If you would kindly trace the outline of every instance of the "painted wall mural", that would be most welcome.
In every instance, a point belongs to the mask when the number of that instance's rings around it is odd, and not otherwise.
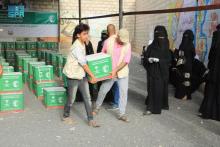
[[[172,47],[176,47],[178,48],[181,42],[183,32],[187,29],[191,29],[194,33],[196,37],[195,41],[196,51],[200,58],[200,59],[206,63],[208,62],[208,57],[209,49],[211,45],[212,37],[213,32],[215,31],[216,27],[220,22],[220,10],[205,10],[207,11],[193,12],[187,12],[171,14],[169,17],[168,22],[169,26],[169,34]],[[185,0],[178,0],[175,2],[170,4],[170,8],[179,8],[184,7],[197,6],[215,4],[219,4],[220,0],[197,0]]]

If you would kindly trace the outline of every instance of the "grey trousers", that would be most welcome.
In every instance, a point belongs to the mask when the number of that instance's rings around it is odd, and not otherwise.
[[[115,82],[118,82],[119,90],[119,96],[120,94],[119,101],[119,114],[120,116],[125,115],[126,111],[127,100],[128,96],[128,79],[129,79],[127,76],[126,78],[122,78],[110,79],[102,82],[102,84],[99,91],[98,96],[96,103],[96,107],[98,110],[101,106],[103,102],[106,95],[109,91]]]
[[[89,90],[89,86],[87,78],[83,78],[82,80],[71,79],[67,79],[68,88],[67,89],[67,95],[68,95],[66,104],[64,108],[64,117],[69,117],[70,113],[70,111],[71,107],[74,102],[75,101],[78,87],[82,95],[84,101],[85,107],[87,114],[88,120],[93,120],[92,110],[92,106],[90,93]]]

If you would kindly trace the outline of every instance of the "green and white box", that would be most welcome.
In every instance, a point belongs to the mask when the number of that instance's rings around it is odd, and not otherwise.
[[[15,93],[11,94],[7,93],[5,94],[0,94],[0,110],[1,112],[8,111],[23,110],[24,108],[24,97],[23,93]]]
[[[22,75],[22,73],[18,72],[10,72],[8,73],[3,73],[3,74],[0,78],[0,92],[10,92],[19,91],[23,90]]]
[[[43,65],[39,66],[34,66],[33,69],[33,80],[36,81],[45,81],[54,80],[54,77],[53,66],[49,65]]]
[[[51,87],[47,88],[44,88],[44,103],[46,107],[57,106],[64,106],[66,101],[67,96],[66,93],[66,89],[65,89],[62,87]]]
[[[3,66],[3,72],[6,73],[10,72],[14,72],[14,67],[12,66]]]
[[[112,63],[111,56],[107,54],[101,53],[97,53],[99,54],[95,54],[86,56],[87,63],[90,69],[96,78],[99,80],[110,78],[110,74],[112,71]]]
[[[50,87],[54,87],[58,85],[56,82],[49,82],[45,83],[37,83],[39,84],[34,83],[34,87],[35,95],[38,97],[40,97],[44,95],[43,93],[43,89],[46,88]]]

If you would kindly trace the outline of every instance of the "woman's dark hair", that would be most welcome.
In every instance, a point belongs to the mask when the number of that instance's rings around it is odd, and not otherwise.
[[[74,32],[73,31],[72,41],[72,45],[74,43],[77,38],[77,34],[79,34],[83,32],[84,31],[89,31],[90,29],[90,27],[86,24],[80,23],[80,24],[76,26]]]

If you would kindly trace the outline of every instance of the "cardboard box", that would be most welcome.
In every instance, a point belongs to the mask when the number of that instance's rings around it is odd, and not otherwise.
[[[10,72],[14,72],[14,67],[12,66],[3,66],[3,72],[6,73]]]
[[[44,103],[46,107],[57,106],[64,106],[67,98],[66,89],[65,89],[62,87],[51,87],[47,88],[44,88]]]
[[[28,72],[28,63],[33,61],[37,61],[39,59],[35,58],[23,58],[22,61],[22,66],[23,72],[29,73]]]
[[[37,45],[36,42],[27,42],[27,50],[36,50],[37,49]]]
[[[0,93],[5,92],[10,92],[19,91],[23,90],[22,75],[22,73],[18,72],[12,72],[8,73],[3,73],[3,74],[0,78]]]
[[[112,63],[111,56],[107,54],[101,53],[97,53],[99,54],[95,54],[87,56],[86,55],[87,63],[90,69],[94,75],[99,81],[104,80],[110,78],[110,74],[112,71]]]
[[[11,94],[7,93],[8,94],[0,94],[0,110],[1,112],[8,111],[23,110],[24,108],[24,97],[23,93],[15,93]]]
[[[16,42],[15,45],[16,50],[26,50],[26,42]]]
[[[42,65],[40,66],[34,66],[33,69],[33,79],[35,82],[38,81],[45,81],[54,80],[54,77],[53,66],[49,65]]]
[[[39,97],[43,96],[43,89],[45,88],[58,86],[58,84],[56,82],[52,81],[51,82],[39,83],[38,84],[34,83],[34,91],[36,96]]]

